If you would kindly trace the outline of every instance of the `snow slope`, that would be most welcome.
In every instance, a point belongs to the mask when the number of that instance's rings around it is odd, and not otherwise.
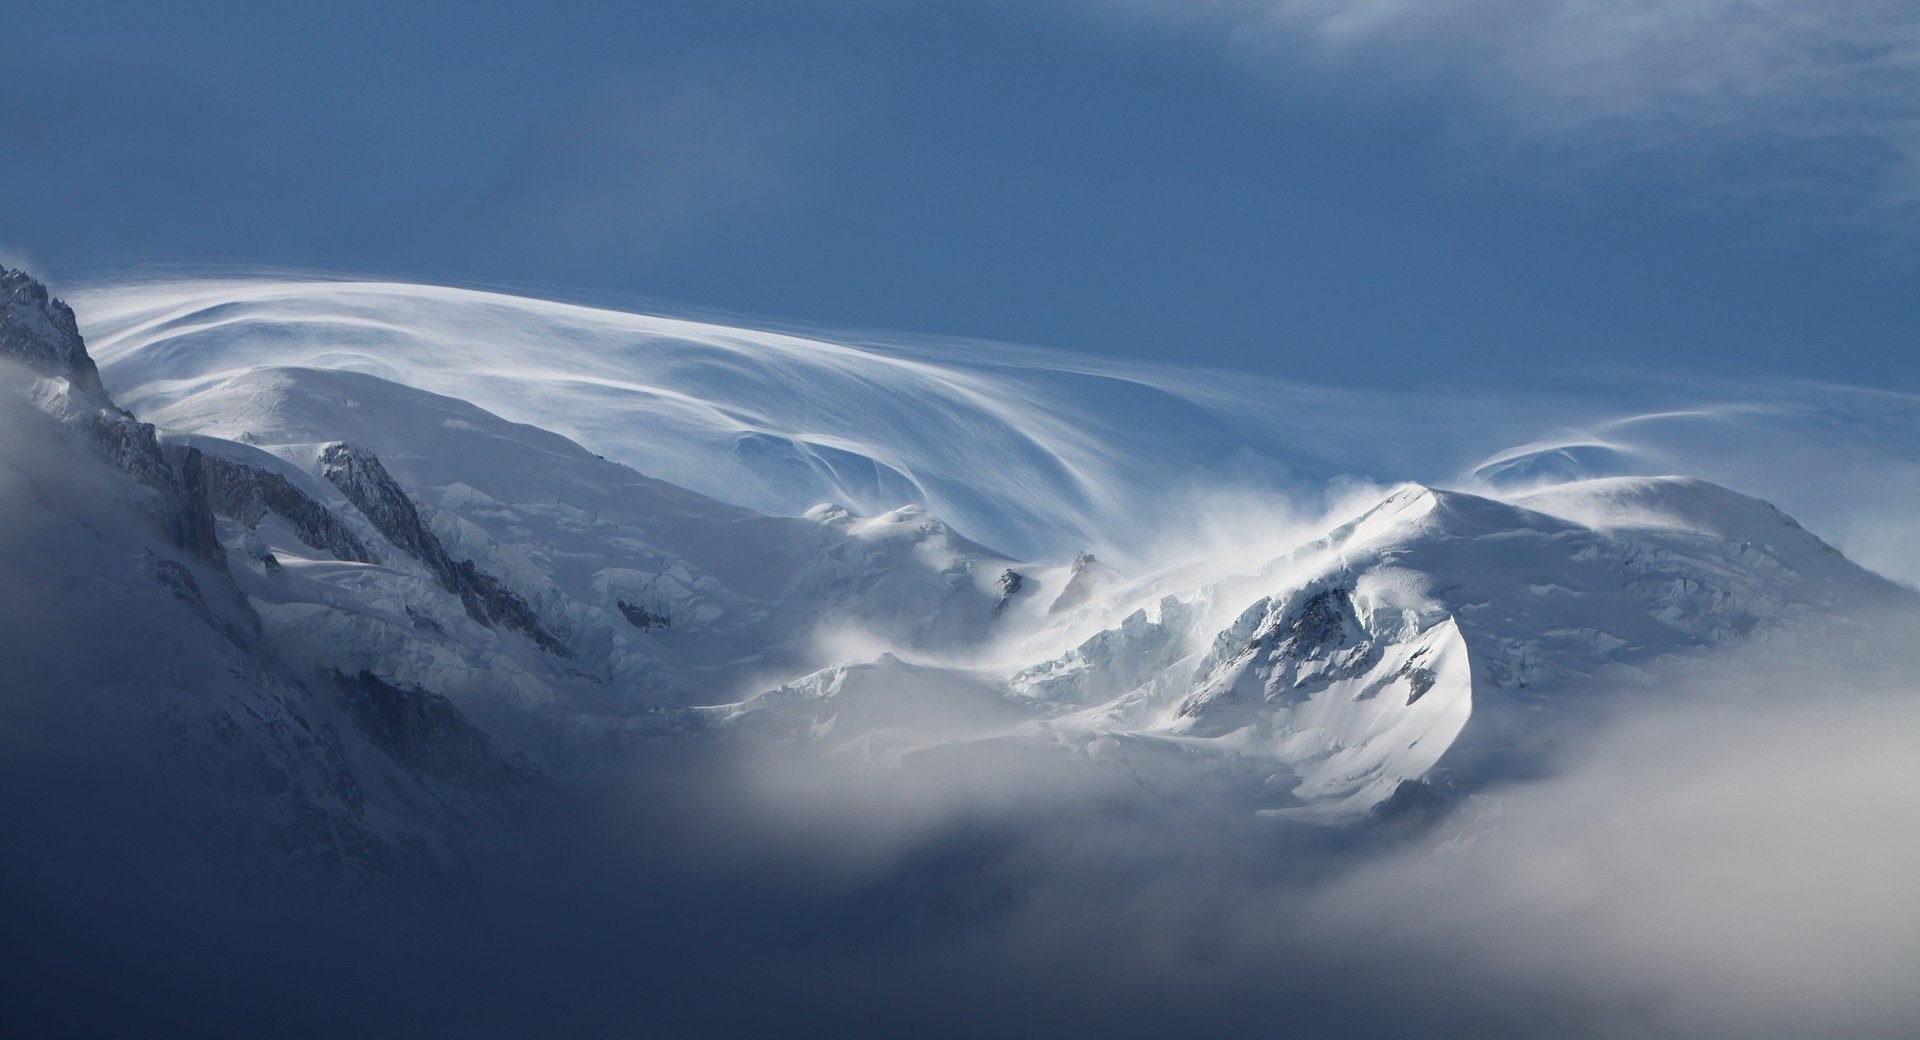
[[[291,669],[217,535],[215,468],[203,455],[162,441],[103,394],[70,318],[34,284],[0,268],[5,303],[40,320],[0,322],[0,702],[0,761],[11,837],[36,866],[87,876],[107,834],[138,851],[155,882],[252,890],[290,880],[348,892],[412,893],[443,888],[464,870],[463,844],[479,813],[498,813],[541,787],[537,769],[499,747],[442,698],[368,677]],[[79,797],[83,816],[47,815],[52,793]]]
[[[1256,781],[1267,808],[1373,806],[1410,781],[1465,788],[1538,766],[1565,737],[1626,696],[1655,694],[1672,668],[1719,648],[1790,633],[1824,632],[1832,652],[1843,656],[1886,610],[1914,615],[1916,596],[1847,560],[1770,505],[1699,480],[1669,478],[1601,478],[1564,485],[1511,502],[1415,485],[1402,486],[1349,523],[1257,570],[1179,592],[1151,580],[1115,598],[1143,604],[1117,624],[1011,676],[1012,689],[1060,708],[1052,725],[1062,731],[1171,741],[1191,752],[1200,741]]]
[[[1184,485],[1245,448],[1238,434],[1207,408],[1136,377],[956,357],[938,360],[814,338],[597,309],[466,290],[402,284],[259,281],[190,283],[116,288],[81,296],[91,343],[119,397],[143,414],[258,366],[356,371],[467,400],[509,419],[551,430],[659,479],[763,512],[793,516],[824,500],[870,515],[904,504],[924,505],[978,539],[1019,555],[1062,552],[1113,540],[1101,533],[1119,515],[1141,528],[1161,511],[1151,488]]]
[[[1920,503],[1920,397],[1833,385],[1690,381],[1582,366],[1508,386],[1474,384],[1387,392],[1306,385],[1245,372],[1213,372],[971,342],[776,332],[436,286],[281,278],[104,283],[74,295],[107,384],[138,412],[260,365],[353,370],[468,401],[502,417],[548,429],[650,476],[768,514],[793,515],[826,500],[872,515],[909,502],[927,507],[976,540],[1018,557],[1064,558],[1083,548],[1135,570],[1161,565],[1199,541],[1220,542],[1219,512],[1302,504],[1312,514],[1326,480],[1346,473],[1386,484],[1406,479],[1473,489],[1509,489],[1580,476],[1687,473],[1774,500],[1868,565],[1920,588],[1920,558],[1902,532]],[[1276,367],[1289,351],[1326,348],[1293,342],[1280,325],[1273,332]]]
[[[325,667],[353,673],[366,668],[438,690],[455,689],[517,703],[622,714],[648,707],[712,702],[827,665],[830,631],[923,652],[983,644],[1001,617],[999,579],[1014,563],[959,536],[937,518],[911,506],[866,518],[826,508],[798,518],[767,517],[640,475],[544,430],[507,422],[470,405],[354,372],[264,367],[184,397],[148,414],[209,454],[242,459],[263,454],[317,500],[347,518],[380,511],[354,499],[328,458],[344,445],[371,456],[392,481],[379,495],[403,497],[418,537],[363,527],[364,540],[387,548],[378,565],[334,559],[271,525],[227,534],[249,559],[271,551],[278,565],[257,579],[283,602],[263,614]],[[463,566],[526,606],[523,624],[501,627],[465,608],[459,569]],[[297,578],[320,583],[296,594]]]
[[[1606,705],[1657,692],[1669,670],[1717,649],[1791,633],[1827,633],[1840,653],[1883,611],[1913,611],[1916,596],[1854,564],[1768,504],[1695,478],[1627,475],[1660,457],[1613,436],[1541,440],[1487,457],[1468,481],[1486,494],[1415,484],[1349,493],[1350,505],[1315,528],[1259,499],[1188,493],[1173,474],[1194,459],[1250,443],[1192,394],[994,355],[975,364],[454,290],[329,283],[220,283],[109,294],[100,329],[105,384],[166,431],[151,450],[191,464],[209,522],[196,538],[288,674],[347,680],[347,703],[434,703],[556,772],[635,753],[636,741],[799,746],[889,769],[966,748],[1049,756],[1120,774],[1172,805],[1205,790],[1239,811],[1335,818],[1435,798],[1529,769]],[[1139,532],[1215,529],[1157,568],[1058,550],[1030,563],[960,533],[995,529],[1059,547],[1108,522]],[[84,350],[31,355],[79,380]],[[1328,428],[1359,429],[1379,416],[1326,413]],[[971,521],[959,529],[915,500],[948,504]],[[569,434],[595,437],[618,457],[602,458]]]

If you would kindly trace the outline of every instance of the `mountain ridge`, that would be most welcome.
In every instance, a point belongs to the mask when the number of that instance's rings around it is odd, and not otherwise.
[[[1068,561],[1021,561],[976,542],[912,500],[866,514],[825,502],[792,517],[758,514],[609,461],[562,435],[371,373],[271,364],[202,374],[205,357],[120,355],[109,375],[138,362],[156,430],[85,388],[86,346],[62,353],[27,344],[42,377],[27,398],[64,428],[118,431],[89,440],[119,470],[145,476],[172,497],[170,537],[212,575],[197,584],[227,598],[275,681],[327,694],[341,762],[379,778],[380,797],[441,806],[408,826],[422,843],[446,843],[462,813],[486,815],[488,799],[567,789],[570,780],[659,746],[797,749],[886,771],[981,748],[1122,776],[1169,804],[1213,790],[1224,812],[1346,824],[1403,806],[1435,806],[1538,766],[1613,691],[1648,688],[1688,657],[1886,609],[1911,611],[1919,597],[1858,567],[1769,504],[1691,477],[1585,478],[1492,495],[1403,483],[1272,556],[1251,542],[1206,565],[1127,576],[1082,551]],[[471,785],[441,775],[471,767]]]

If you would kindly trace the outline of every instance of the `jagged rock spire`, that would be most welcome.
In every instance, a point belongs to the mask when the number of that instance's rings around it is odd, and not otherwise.
[[[23,271],[0,265],[0,356],[20,362],[44,374],[68,378],[79,389],[104,401],[107,396],[95,364],[89,355],[70,306],[51,296],[45,286]]]

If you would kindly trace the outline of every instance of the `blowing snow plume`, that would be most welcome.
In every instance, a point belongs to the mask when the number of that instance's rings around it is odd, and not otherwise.
[[[95,320],[101,381],[77,328],[32,280],[10,274],[5,346],[2,648],[9,665],[5,819],[24,852],[5,861],[6,1023],[10,1030],[408,1036],[1101,1033],[1117,1035],[1727,1035],[1890,1032],[1914,1012],[1898,980],[1916,957],[1899,889],[1915,850],[1883,821],[1911,808],[1915,780],[1889,737],[1913,724],[1911,649],[1920,595],[1855,563],[1774,505],[1702,479],[1631,472],[1677,441],[1629,441],[1716,412],[1660,413],[1567,437],[1499,436],[1447,465],[1478,472],[1467,489],[1351,478],[1282,508],[1252,482],[1194,474],[1193,495],[1126,517],[1157,489],[1113,461],[1138,448],[1165,474],[1192,446],[1154,455],[1109,391],[1130,385],[1217,417],[1202,433],[1258,456],[1293,430],[1363,425],[1327,407],[1263,428],[1189,372],[1117,377],[1054,355],[990,352],[967,364],[881,350],[419,287],[258,286],[155,311],[145,289]],[[771,430],[783,402],[759,367],[836,388],[808,419],[847,425],[878,401],[898,473],[975,475],[960,497],[1055,547],[1012,553],[922,502],[759,511],[681,485],[540,415],[591,415],[605,380],[663,388],[706,426],[662,466],[785,472],[738,446],[744,416]],[[1101,558],[1077,534],[1110,518],[1148,551]],[[473,401],[524,377],[531,411],[503,415]],[[1057,465],[1099,493],[1052,498],[1043,471]],[[478,314],[552,356],[488,345]],[[1040,453],[998,455],[1002,434]]]
[[[1863,561],[1914,584],[1920,572],[1894,531],[1920,504],[1920,448],[1912,439],[1920,404],[1912,395],[1824,384],[1685,383],[1644,373],[1588,372],[1567,390],[1449,386],[1413,394],[1311,385],[1245,372],[1224,373],[987,343],[799,331],[784,333],[426,285],[257,278],[130,282],[88,288],[75,297],[92,346],[122,403],[171,425],[234,437],[244,425],[217,408],[222,382],[263,368],[352,370],[464,400],[501,416],[561,434],[653,477],[764,512],[793,515],[826,500],[872,515],[911,501],[926,506],[978,541],[1017,556],[1063,558],[1086,548],[1142,571],[1191,554],[1194,527],[1249,505],[1319,513],[1324,484],[1339,477],[1453,483],[1515,447],[1597,439],[1631,454],[1633,465],[1586,475],[1681,473],[1715,481],[1774,501]]]

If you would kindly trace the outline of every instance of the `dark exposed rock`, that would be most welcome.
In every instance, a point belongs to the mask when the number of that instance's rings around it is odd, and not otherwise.
[[[65,303],[50,296],[45,286],[24,272],[0,265],[0,355],[20,362],[41,373],[66,378],[85,393],[104,402],[107,396],[96,366],[86,350],[73,313]]]
[[[526,635],[541,648],[560,657],[572,657],[570,650],[548,630],[527,602],[493,576],[481,571],[471,560],[454,560],[436,535],[425,525],[411,500],[374,455],[342,442],[327,446],[320,457],[324,473],[389,541],[425,565],[442,586],[459,598],[470,618],[483,625],[497,624]]]
[[[82,418],[66,417],[68,424],[79,422],[88,441],[117,469],[128,474],[145,485],[163,491],[171,488],[175,482],[175,475],[159,444],[154,428],[115,408],[103,406],[96,410],[89,409]]]
[[[1272,649],[1276,655],[1298,660],[1313,658],[1339,646],[1345,641],[1353,611],[1346,589],[1329,587],[1312,593],[1293,607],[1271,628],[1257,638],[1259,645]]]
[[[411,555],[427,563],[451,590],[456,568],[437,538],[425,526],[412,502],[373,454],[341,442],[329,445],[322,451],[321,460],[324,476],[345,494],[388,540]]]
[[[342,690],[348,716],[373,745],[400,766],[421,777],[455,785],[508,788],[537,780],[539,770],[521,756],[507,756],[445,696],[413,685],[393,684],[365,670],[353,676],[335,672],[335,680]]]
[[[1375,804],[1368,812],[1369,822],[1386,826],[1392,831],[1408,834],[1424,831],[1443,819],[1452,808],[1453,803],[1434,786],[1423,781],[1410,779],[1401,781],[1387,798]]]
[[[570,658],[574,655],[560,640],[546,628],[538,615],[525,600],[491,575],[479,570],[472,561],[462,560],[457,565],[461,583],[463,604],[470,598],[477,601],[483,614],[497,623],[526,635],[544,650],[562,658]]]
[[[0,267],[0,362],[10,375],[19,366],[41,379],[22,388],[64,438],[101,458],[73,460],[128,475],[88,509],[126,509],[146,528],[131,543],[144,551],[144,565],[125,586],[147,609],[99,614],[100,654],[133,654],[122,663],[129,681],[141,680],[146,661],[166,668],[133,698],[113,693],[110,710],[99,710],[85,688],[46,690],[101,753],[99,768],[87,762],[85,782],[114,788],[124,775],[147,824],[147,806],[208,854],[194,869],[238,892],[262,890],[285,879],[333,881],[390,895],[438,891],[459,873],[458,853],[433,838],[447,811],[484,812],[500,801],[489,796],[539,777],[523,757],[504,755],[443,697],[366,678],[350,682],[352,695],[318,702],[264,638],[258,615],[234,583],[214,525],[216,512],[253,524],[270,512],[287,517],[302,538],[345,559],[373,559],[342,521],[282,477],[182,445],[162,444],[154,428],[113,405],[69,310],[25,274]],[[364,787],[355,772],[363,761],[385,771],[382,755],[432,784]],[[146,654],[140,641],[185,641],[186,657]],[[98,539],[109,538],[82,513],[72,521]],[[483,604],[492,589],[469,578]],[[271,572],[279,561],[264,553],[259,563]],[[88,819],[86,828],[108,828],[107,820]],[[29,490],[39,492],[33,473],[25,473]],[[85,596],[70,609],[93,609]]]
[[[992,611],[996,616],[1003,612],[1013,598],[1021,592],[1025,584],[1025,576],[1016,571],[1006,568],[996,581],[995,586],[1000,593],[1000,597]]]
[[[1338,679],[1361,674],[1374,664],[1381,650],[1358,619],[1348,587],[1331,585],[1306,592],[1254,637],[1249,647],[1262,659],[1270,677],[1268,696],[1301,694]]]
[[[229,568],[226,555],[217,538],[203,452],[188,447],[170,462],[158,442],[153,427],[112,410],[102,409],[88,417],[86,430],[89,440],[113,466],[158,492],[155,518],[170,544],[223,572]]]
[[[1082,552],[1076,555],[1069,568],[1069,577],[1060,594],[1049,607],[1049,614],[1055,614],[1080,605],[1090,600],[1113,572],[1106,568],[1089,552]]]
[[[198,607],[204,601],[197,580],[189,569],[173,560],[158,560],[155,565],[157,578],[178,600]]]
[[[227,569],[226,553],[216,537],[215,514],[208,485],[207,457],[196,449],[188,448],[175,468],[178,475],[178,492],[172,519],[175,543],[197,558],[207,561],[223,571]]]
[[[111,465],[159,493],[156,518],[171,544],[224,572],[228,562],[215,537],[200,453],[191,449],[170,461],[159,444],[154,428],[114,405],[85,346],[72,310],[27,273],[0,266],[0,357],[15,361],[42,375],[66,379],[73,389],[61,405],[49,410],[70,436],[84,437]]]
[[[177,599],[185,604],[209,627],[243,650],[252,647],[260,630],[257,616],[248,608],[228,609],[235,617],[224,617],[210,605],[199,581],[192,570],[177,560],[154,558],[155,578]],[[238,605],[243,601],[229,584],[227,591],[233,592],[228,602]],[[230,579],[223,571],[219,576],[224,583]]]
[[[171,797],[189,815],[190,832],[212,855],[211,872],[237,893],[266,892],[295,877],[311,891],[325,891],[337,883],[367,894],[417,896],[446,890],[461,866],[434,850],[422,834],[367,820],[368,794],[355,777],[332,727],[316,724],[318,715],[305,687],[287,686],[262,676],[261,697],[200,716],[168,715],[163,723],[171,733],[166,764],[203,782],[197,797]]]
[[[1217,636],[1211,656],[1233,668],[1250,665],[1262,679],[1262,697],[1270,704],[1301,700],[1333,682],[1361,675],[1377,663],[1382,650],[1358,619],[1348,587],[1339,583],[1305,589],[1276,614],[1270,600],[1255,603],[1231,628]],[[1238,703],[1250,692],[1236,683],[1211,683],[1184,700],[1179,711],[1183,717],[1198,717],[1215,708]],[[1380,691],[1377,687],[1359,692],[1358,699],[1368,699]]]
[[[617,607],[630,623],[642,630],[650,630],[654,628],[671,628],[671,618],[668,614],[654,612],[644,607],[632,604],[622,600],[616,600]]]
[[[1406,704],[1411,705],[1416,702],[1432,688],[1436,680],[1436,673],[1432,670],[1410,662],[1402,668],[1397,677],[1406,679],[1409,686],[1409,693]]]
[[[213,511],[253,528],[269,513],[281,516],[292,524],[296,533],[308,546],[331,553],[338,560],[374,564],[380,561],[338,517],[283,476],[227,458],[193,452],[202,459],[199,464]]]

